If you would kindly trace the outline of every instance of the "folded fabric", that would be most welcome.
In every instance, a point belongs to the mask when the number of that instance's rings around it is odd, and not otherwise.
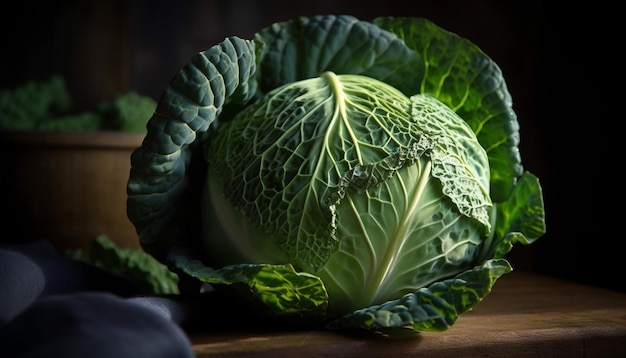
[[[0,245],[0,337],[0,352],[5,356],[14,358],[43,357],[194,357],[190,342],[179,324],[183,315],[182,309],[175,301],[160,297],[137,297],[138,289],[123,278],[94,266],[62,256],[47,241],[15,245]]]

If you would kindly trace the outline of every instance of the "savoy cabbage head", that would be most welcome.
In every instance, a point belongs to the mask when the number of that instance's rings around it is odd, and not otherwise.
[[[498,278],[513,269],[504,257],[516,243],[529,244],[545,233],[543,198],[538,178],[523,169],[519,152],[519,126],[502,73],[496,64],[472,43],[423,19],[384,17],[367,22],[343,14],[296,18],[266,27],[249,40],[231,37],[192,58],[171,81],[148,124],[148,131],[142,146],[133,153],[128,190],[128,216],[137,229],[143,248],[180,275],[182,294],[199,294],[203,283],[211,284],[219,293],[241,299],[241,304],[255,306],[260,317],[271,317],[329,328],[444,330],[487,295]]]

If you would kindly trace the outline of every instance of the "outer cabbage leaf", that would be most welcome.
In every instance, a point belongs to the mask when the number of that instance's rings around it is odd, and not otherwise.
[[[79,249],[69,249],[64,253],[69,257],[89,263],[115,273],[127,279],[148,294],[179,294],[178,281],[178,276],[171,271],[168,267],[143,251],[142,250],[120,247],[106,235],[103,234],[96,237],[90,244],[87,250]]]
[[[326,327],[332,329],[360,328],[371,330],[389,331],[394,328],[406,328],[418,331],[444,331],[454,324],[460,315],[470,309],[477,304],[490,293],[493,286],[498,278],[511,271],[511,267],[505,259],[487,261],[481,265],[461,273],[455,277],[434,283],[428,287],[422,288],[413,293],[409,293],[398,299],[387,302],[383,304],[365,308],[330,322]]]
[[[494,218],[496,223],[494,233],[484,245],[481,253],[478,258],[478,262],[489,259],[504,258],[510,251],[515,243],[527,245],[531,244],[546,232],[545,216],[542,189],[538,178],[529,172],[524,172],[514,189],[512,194],[507,201],[494,205]]]
[[[512,108],[512,100],[500,68],[480,49],[468,40],[442,29],[426,19],[406,17],[383,17],[372,20],[375,24],[396,34],[427,63],[423,80],[415,84],[414,93],[429,93],[457,112],[473,129],[489,157],[491,173],[491,196],[494,202],[500,202],[507,199],[523,170],[518,147],[519,141],[519,125],[516,114]]]
[[[530,172],[525,172],[520,178],[512,194],[507,201],[498,204],[497,208],[496,235],[502,237],[512,232],[518,232],[523,234],[524,239],[518,241],[524,244],[531,244],[546,232],[545,218],[545,214],[542,189],[538,178]]]
[[[176,242],[192,234],[199,224],[188,219],[197,217],[200,209],[189,202],[189,196],[194,197],[194,189],[200,190],[199,182],[195,182],[194,176],[202,175],[194,171],[192,163],[200,163],[194,154],[205,133],[214,122],[225,104],[231,101],[244,102],[255,95],[256,83],[252,77],[256,71],[255,46],[253,42],[231,37],[192,58],[188,64],[175,76],[161,98],[154,114],[148,122],[146,136],[141,147],[135,150],[131,157],[131,170],[128,185],[127,214],[137,231],[144,249],[158,258],[163,258],[168,249]]]
[[[258,315],[262,316],[279,317],[297,324],[305,323],[309,325],[325,322],[328,296],[320,278],[304,272],[296,272],[292,265],[243,264],[226,266],[216,270],[204,265],[200,260],[192,259],[186,251],[175,247],[169,253],[167,261],[169,266],[175,270],[205,283],[216,285],[226,285],[243,284],[248,289],[237,292],[235,299],[259,308]]]
[[[259,31],[255,37],[259,50],[259,70],[257,74],[262,92],[267,92],[282,85],[318,76],[324,72],[329,71],[339,74],[359,74],[374,78],[389,84],[408,95],[412,95],[416,84],[422,81],[425,65],[422,57],[407,47],[401,39],[369,22],[346,15],[323,15],[325,16],[302,17],[274,24]]]

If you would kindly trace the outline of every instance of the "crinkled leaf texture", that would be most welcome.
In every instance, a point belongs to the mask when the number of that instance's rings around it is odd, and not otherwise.
[[[261,309],[268,315],[272,317],[281,317],[296,323],[309,322],[324,322],[328,300],[328,295],[320,278],[310,274],[301,272],[296,272],[291,264],[284,265],[246,264],[225,266],[217,270],[206,266],[201,261],[192,259],[181,250],[171,250],[169,263],[171,267],[202,282],[217,285],[230,285],[240,283],[245,285],[249,289],[241,295],[249,295],[249,299],[262,303]]]
[[[291,265],[256,265],[250,264],[226,266],[216,270],[206,266],[201,261],[191,259],[183,251],[171,250],[169,264],[175,269],[203,282],[220,285],[230,285],[242,283],[248,287],[247,291],[238,293],[251,301],[259,301],[263,303],[264,314],[259,314],[262,318],[267,314],[298,325],[322,326],[330,330],[353,329],[364,329],[382,331],[392,331],[396,328],[406,328],[418,331],[444,331],[456,322],[460,315],[473,307],[489,294],[497,279],[513,269],[505,259],[488,260],[482,264],[448,279],[433,283],[414,292],[406,294],[396,300],[391,300],[382,304],[364,308],[330,321],[326,322],[327,295],[322,281],[313,275],[296,272]]]
[[[205,216],[205,240],[213,262],[221,266],[239,263],[292,263],[298,269],[321,277],[329,293],[331,314],[341,314],[397,297],[438,279],[452,275],[472,266],[476,253],[490,230],[491,201],[488,193],[489,173],[487,156],[469,127],[457,114],[433,97],[419,94],[409,97],[380,81],[361,75],[339,75],[325,71],[321,76],[284,85],[272,91],[219,128],[207,149],[210,189],[207,202],[212,207]]]
[[[437,282],[416,291],[405,295],[399,299],[390,301],[383,304],[362,309],[333,321],[326,326],[331,329],[358,328],[385,331],[391,328],[408,328],[418,331],[444,331],[454,324],[460,315],[479,303],[490,291],[498,278],[512,270],[507,260],[500,259],[498,260],[488,260],[482,265],[466,271],[452,278]]]
[[[225,104],[244,102],[255,95],[256,83],[253,79],[256,69],[255,44],[251,41],[231,37],[192,58],[188,64],[175,75],[159,102],[154,114],[148,122],[146,136],[141,146],[132,153],[130,177],[127,187],[127,215],[136,228],[143,248],[161,260],[173,244],[197,233],[193,228],[200,224],[189,219],[199,214],[199,208],[193,202],[203,180],[195,167],[202,166],[199,147],[205,139],[204,135],[222,111]]]
[[[507,199],[516,184],[517,179],[523,172],[518,146],[519,142],[519,125],[516,114],[512,108],[512,100],[500,68],[480,49],[468,40],[442,29],[426,19],[405,17],[383,17],[372,20],[375,24],[396,34],[427,63],[426,72],[415,93],[427,93],[434,96],[454,110],[472,127],[481,144],[490,157],[490,167],[491,195],[494,202],[499,202]]]
[[[272,25],[258,32],[252,41],[231,37],[192,58],[171,81],[147,126],[148,131],[143,143],[132,155],[128,190],[127,212],[139,235],[143,248],[178,273],[197,282],[192,291],[198,290],[202,282],[211,282],[218,286],[236,286],[243,283],[252,298],[258,298],[277,314],[283,308],[312,320],[324,310],[325,284],[308,273],[299,273],[288,265],[237,265],[211,269],[202,250],[201,198],[208,166],[203,157],[204,148],[211,143],[213,133],[267,93],[283,85],[320,76],[325,73],[364,75],[382,81],[409,96],[420,94],[433,97],[453,110],[469,125],[489,158],[489,191],[493,213],[489,214],[491,233],[476,254],[475,265],[436,280],[402,297],[345,316],[327,327],[379,329],[395,327],[410,327],[415,330],[440,331],[454,322],[457,317],[488,294],[495,280],[511,269],[503,257],[515,243],[529,244],[545,232],[541,188],[537,179],[522,169],[518,148],[519,138],[517,119],[501,72],[494,62],[470,42],[438,27],[425,19],[383,17],[368,23],[346,15],[323,15],[311,17],[302,17]],[[283,294],[274,296],[263,289],[267,283]]]

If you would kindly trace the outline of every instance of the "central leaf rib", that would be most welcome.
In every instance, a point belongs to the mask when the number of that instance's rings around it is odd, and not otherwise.
[[[379,301],[378,294],[386,292],[389,284],[394,284],[390,281],[394,278],[393,268],[397,267],[396,262],[399,258],[399,255],[408,238],[408,234],[411,229],[411,220],[416,217],[415,212],[418,207],[428,181],[431,176],[432,162],[428,160],[419,176],[420,178],[416,188],[411,188],[405,187],[404,189],[410,199],[407,204],[403,217],[396,228],[396,231],[388,237],[389,243],[385,252],[382,257],[381,265],[376,265],[377,270],[374,274],[367,291],[370,292],[375,292],[372,296],[371,302],[375,302]],[[419,161],[414,164],[420,165]]]
[[[334,96],[335,100],[336,111],[343,122],[346,129],[352,142],[355,146],[355,150],[359,164],[364,164],[363,161],[362,155],[358,147],[358,139],[351,127],[346,106],[347,100],[343,84],[335,73],[328,71],[323,73],[321,77],[325,79],[328,83]]]

